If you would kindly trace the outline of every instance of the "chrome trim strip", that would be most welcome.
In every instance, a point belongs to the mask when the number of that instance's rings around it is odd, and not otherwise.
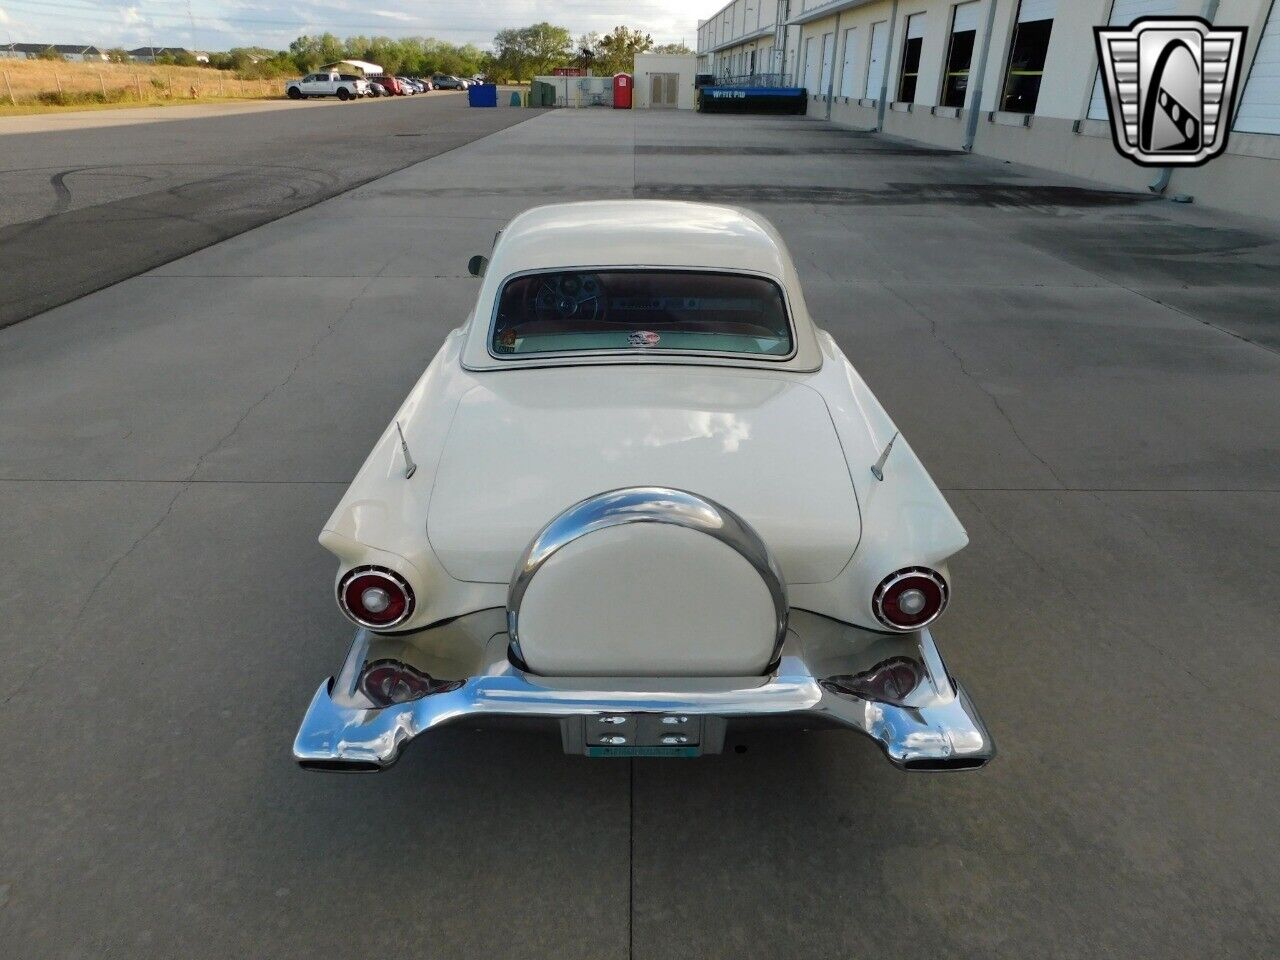
[[[784,578],[768,547],[746,520],[717,502],[687,491],[657,486],[622,488],[597,494],[573,505],[557,516],[534,537],[518,561],[509,586],[507,606],[507,624],[512,646],[520,660],[518,620],[521,602],[534,575],[561,548],[594,531],[625,524],[647,522],[671,524],[704,533],[731,547],[752,565],[768,587],[775,609],[775,644],[769,663],[776,662],[786,635],[789,606]]]
[[[344,707],[366,708],[373,706],[359,689],[359,685],[364,666],[368,658],[370,643],[375,635],[366,628],[360,627],[356,632],[351,648],[341,670],[331,685],[331,694],[335,702]]]
[[[944,663],[929,630],[925,628],[919,631],[919,648],[922,660],[932,686],[939,697],[949,699],[956,695]]]

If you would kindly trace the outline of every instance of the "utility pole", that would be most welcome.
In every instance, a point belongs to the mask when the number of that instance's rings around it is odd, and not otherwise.
[[[197,48],[196,41],[196,31],[195,22],[193,14],[191,0],[187,0],[187,9],[190,26],[190,35],[191,51],[194,57]]]

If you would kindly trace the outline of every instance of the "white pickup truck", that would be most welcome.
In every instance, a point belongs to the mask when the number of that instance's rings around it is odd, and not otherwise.
[[[369,92],[368,83],[363,79],[344,79],[338,72],[320,72],[307,75],[300,79],[287,81],[285,92],[290,99],[302,99],[310,97],[336,96],[340,101],[366,96]]]

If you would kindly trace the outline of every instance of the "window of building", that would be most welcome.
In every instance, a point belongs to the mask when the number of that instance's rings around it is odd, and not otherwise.
[[[900,79],[897,99],[902,102],[914,103],[915,99],[924,36],[925,16],[922,12],[907,16]]]
[[[948,48],[941,99],[941,106],[962,108],[965,103],[978,27],[980,4],[974,0],[956,5],[953,10],[952,29]]]
[[[1010,54],[1001,104],[1001,110],[1018,113],[1034,113],[1038,99],[1056,10],[1056,0],[1022,0],[1010,48]]]

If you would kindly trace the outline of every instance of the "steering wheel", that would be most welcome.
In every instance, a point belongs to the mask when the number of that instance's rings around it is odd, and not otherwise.
[[[573,320],[594,321],[603,314],[604,302],[602,286],[598,277],[590,274],[558,274],[541,279],[533,294],[533,315],[538,321]]]

